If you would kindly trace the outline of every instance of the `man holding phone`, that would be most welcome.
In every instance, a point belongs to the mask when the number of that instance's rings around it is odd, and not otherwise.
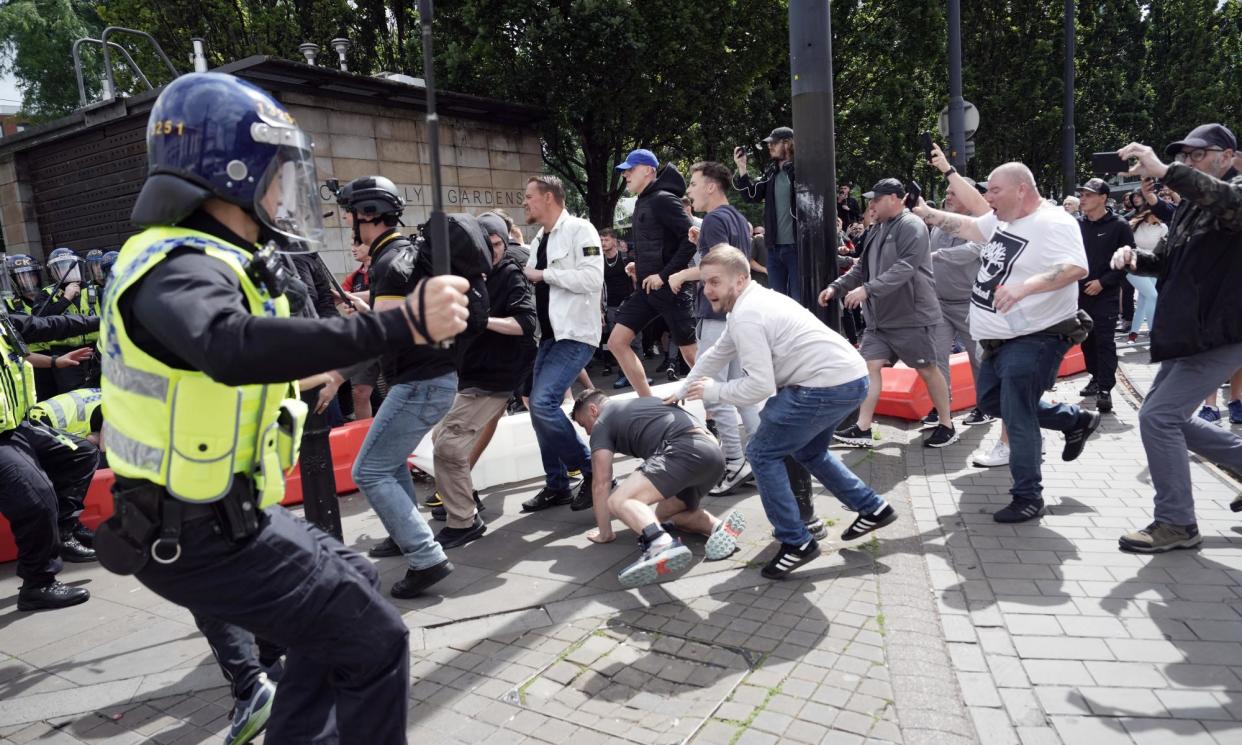
[[[767,145],[771,162],[759,180],[753,182],[748,174],[746,149],[740,146],[735,148],[734,156],[737,172],[733,179],[733,187],[740,191],[747,202],[764,204],[764,227],[768,250],[768,279],[770,288],[801,302],[798,276],[796,183],[794,172],[794,131],[788,127],[777,127],[762,142]]]

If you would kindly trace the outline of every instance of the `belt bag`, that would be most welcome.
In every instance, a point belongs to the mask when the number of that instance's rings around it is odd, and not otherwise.
[[[150,559],[150,548],[159,530],[159,524],[127,497],[127,493],[117,488],[114,494],[114,515],[97,528],[94,546],[99,563],[106,569],[115,574],[126,576],[135,574],[143,568]],[[155,494],[162,494],[163,490],[153,486],[140,488]]]
[[[1063,337],[1073,344],[1081,344],[1093,330],[1093,321],[1085,310],[1079,309],[1074,317],[1031,335],[1050,335]],[[1001,347],[1013,339],[983,339],[978,341],[984,352],[984,359],[988,358],[995,354]]]

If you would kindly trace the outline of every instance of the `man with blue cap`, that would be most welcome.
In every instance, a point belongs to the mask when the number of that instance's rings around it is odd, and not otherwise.
[[[617,311],[616,324],[609,338],[608,347],[640,396],[650,396],[651,392],[642,363],[630,346],[636,334],[658,316],[666,322],[673,343],[677,344],[686,363],[693,366],[697,353],[692,288],[684,287],[674,293],[668,284],[669,276],[687,268],[697,248],[688,235],[694,223],[684,210],[681,201],[686,191],[686,181],[671,164],[662,165],[650,150],[635,148],[617,168],[625,179],[627,190],[637,198],[633,214],[630,240],[633,271],[638,287]]]

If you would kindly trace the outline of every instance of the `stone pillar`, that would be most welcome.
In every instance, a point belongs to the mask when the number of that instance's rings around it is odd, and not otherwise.
[[[31,186],[23,179],[24,169],[14,153],[0,156],[0,215],[6,252],[10,254],[27,253],[42,261],[44,257],[40,231],[37,222]]]

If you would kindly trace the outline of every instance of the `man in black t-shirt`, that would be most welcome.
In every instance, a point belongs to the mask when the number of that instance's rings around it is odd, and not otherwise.
[[[702,422],[678,406],[671,406],[654,397],[612,400],[598,390],[588,390],[576,397],[573,419],[589,433],[594,482],[593,503],[598,527],[587,535],[595,543],[606,543],[615,539],[610,523],[615,516],[638,535],[643,555],[619,573],[620,584],[630,588],[676,577],[688,569],[693,558],[689,549],[666,533],[664,525],[707,537],[706,559],[723,560],[737,549],[737,538],[745,527],[744,516],[735,509],[720,520],[700,508],[700,500],[715,486],[724,471],[724,459],[718,443]],[[618,453],[643,459],[643,463],[615,489],[611,490],[613,456]]]
[[[620,243],[613,228],[606,228],[599,232],[601,240],[604,259],[605,325],[600,352],[605,358],[604,375],[610,375],[616,361],[607,347],[607,342],[615,326],[618,311],[623,302],[631,295],[634,289],[634,280],[626,271],[626,258],[620,251]],[[614,382],[614,388],[621,389],[629,386],[629,382],[623,371]],[[641,347],[636,337],[630,346],[636,355],[641,355]]]

